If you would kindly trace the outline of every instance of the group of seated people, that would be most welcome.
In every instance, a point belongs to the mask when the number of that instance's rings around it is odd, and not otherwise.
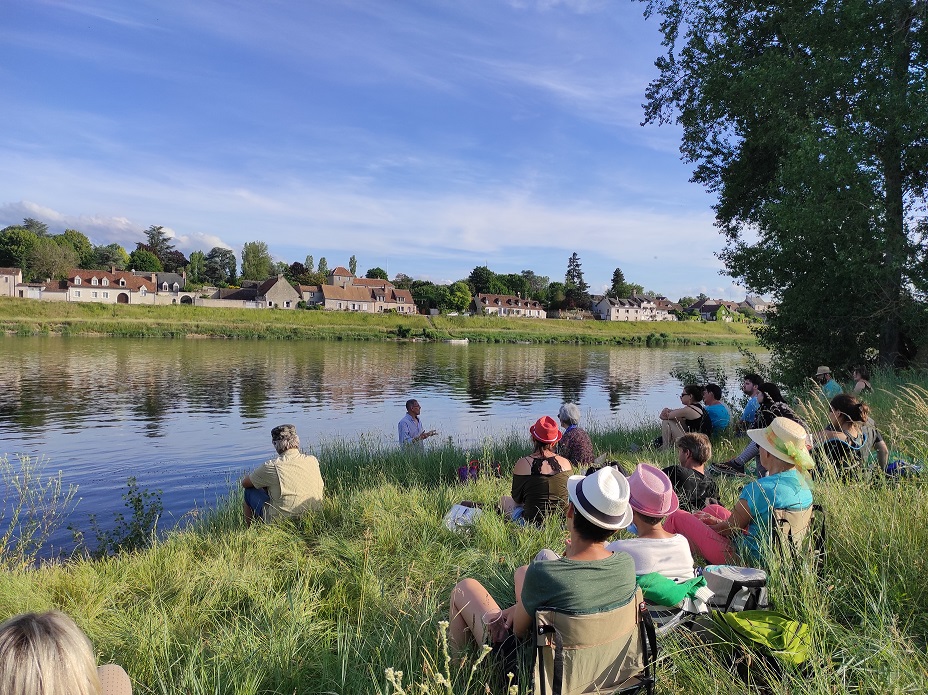
[[[564,509],[568,538],[563,553],[542,549],[531,564],[517,569],[514,574],[515,604],[503,608],[478,581],[468,578],[455,585],[450,598],[450,639],[457,649],[470,642],[501,642],[510,635],[527,636],[535,611],[541,607],[576,613],[595,613],[621,606],[633,597],[639,578],[656,573],[676,583],[695,578],[694,552],[712,564],[751,564],[761,560],[765,538],[769,537],[771,509],[803,510],[811,507],[813,499],[807,476],[815,464],[806,446],[806,430],[796,421],[777,416],[765,427],[747,431],[758,448],[768,476],[746,484],[732,510],[718,504],[718,489],[704,469],[711,455],[711,440],[701,433],[685,433],[676,440],[679,464],[663,469],[641,462],[627,478],[616,466],[606,465],[585,475],[576,472],[570,461],[555,454],[552,448],[558,439],[553,418],[541,418],[529,430],[536,451],[515,465],[512,497],[503,498],[502,509],[514,519],[538,521],[558,508]],[[560,481],[546,488],[524,486],[533,475]],[[610,540],[619,529],[629,529],[634,536]],[[554,500],[562,485],[566,494],[560,508]]]

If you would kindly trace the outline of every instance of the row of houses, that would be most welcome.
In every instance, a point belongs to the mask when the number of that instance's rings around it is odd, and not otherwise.
[[[195,291],[184,290],[187,282],[185,273],[122,271],[112,268],[108,271],[73,269],[64,280],[25,283],[19,268],[0,268],[0,295],[50,301],[91,302],[118,304],[188,304],[205,307],[294,309],[301,304],[336,311],[413,314],[418,313],[410,291],[397,288],[387,280],[356,277],[340,265],[330,272],[325,285],[293,285],[281,275],[262,281],[244,281],[240,288],[206,288]],[[704,299],[685,309],[667,298],[634,295],[626,298],[592,297],[591,314],[598,319],[612,321],[673,321],[680,311],[697,312],[705,320],[731,321],[746,306],[762,316],[774,308],[760,297],[749,295],[744,302]],[[471,313],[506,317],[547,318],[547,313],[540,301],[515,295],[481,294],[474,297],[469,309]]]

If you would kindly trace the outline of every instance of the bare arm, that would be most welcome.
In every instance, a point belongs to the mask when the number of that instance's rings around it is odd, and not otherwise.
[[[886,469],[889,459],[889,450],[887,444],[881,440],[874,445],[880,467],[884,470]]]
[[[518,568],[514,573],[514,583],[516,603],[503,611],[505,628],[512,628],[514,634],[518,637],[522,638],[526,636],[530,630],[533,619],[526,611],[521,601],[521,597],[527,565]]]
[[[254,486],[250,479],[250,475],[246,475],[241,479],[241,484],[243,488],[253,488]]]
[[[727,536],[734,535],[743,531],[752,522],[752,517],[745,501],[740,498],[732,511],[732,515],[727,519],[711,525],[711,528],[721,535]]]

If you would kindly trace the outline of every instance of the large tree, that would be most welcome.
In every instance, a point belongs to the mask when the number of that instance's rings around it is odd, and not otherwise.
[[[82,268],[91,268],[95,262],[94,253],[94,249],[92,244],[86,235],[77,230],[71,229],[66,229],[63,233],[52,237],[57,243],[70,246],[77,254],[78,258],[78,265]]]
[[[588,284],[584,280],[580,259],[575,251],[568,260],[568,266],[565,275],[564,287],[565,303],[566,308],[573,309],[573,308],[588,309],[591,301]]]
[[[349,264],[348,269],[352,275],[356,276],[357,270],[357,260],[355,255],[352,255],[349,260]]]
[[[48,225],[36,219],[26,217],[23,221],[22,227],[34,233],[39,237],[48,236]]]
[[[16,267],[28,272],[28,260],[32,249],[40,239],[36,233],[22,226],[9,226],[0,231],[0,267]]]
[[[144,248],[138,248],[129,255],[128,267],[135,271],[162,272],[164,268],[161,262],[155,254]]]
[[[155,255],[164,265],[167,255],[176,249],[170,240],[171,239],[164,230],[163,226],[151,225],[144,233],[147,241],[143,244],[137,244],[137,248],[145,247]]]
[[[266,243],[262,241],[254,241],[244,243],[242,254],[242,271],[241,275],[243,279],[252,280],[265,280],[271,275],[274,265]]]
[[[883,364],[902,365],[918,345],[928,344],[925,296],[928,291],[924,211],[928,177],[928,2],[896,0],[821,3],[808,0],[788,3],[646,0],[648,14],[661,14],[666,54],[656,61],[660,73],[647,90],[646,123],[676,121],[683,129],[682,154],[695,165],[694,180],[716,195],[715,213],[727,245],[720,255],[729,274],[755,292],[772,294],[780,306],[758,333],[763,344],[772,347],[784,374],[795,378],[822,363],[845,366],[859,362],[870,348],[877,348]]]
[[[631,294],[630,287],[625,278],[623,271],[617,267],[614,271],[610,288],[607,294],[609,297],[616,298],[622,298],[627,297]]]
[[[202,251],[198,250],[191,253],[189,259],[189,263],[187,267],[187,279],[188,283],[198,285],[204,282],[205,278],[205,264],[206,256]]]
[[[48,279],[58,280],[67,277],[68,271],[78,266],[79,257],[77,252],[68,244],[57,243],[55,239],[47,236],[39,236],[27,255],[27,264],[32,278],[37,281]]]
[[[218,286],[223,286],[232,284],[236,281],[237,267],[237,262],[235,254],[232,250],[222,247],[215,247],[206,255],[204,266],[204,274],[206,279]]]
[[[93,249],[92,263],[91,268],[107,270],[114,266],[117,270],[123,270],[129,262],[129,256],[125,249],[120,245],[116,243],[96,246]]]
[[[366,278],[373,279],[377,279],[388,280],[388,275],[386,271],[379,267],[373,267],[375,268],[368,269],[365,275]]]

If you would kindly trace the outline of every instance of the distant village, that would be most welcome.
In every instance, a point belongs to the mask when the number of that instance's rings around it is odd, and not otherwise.
[[[339,265],[329,272],[325,285],[305,285],[291,283],[281,274],[259,281],[242,280],[241,287],[188,289],[186,272],[153,272],[141,271],[72,269],[64,280],[24,283],[22,268],[0,268],[0,296],[58,302],[87,302],[108,304],[185,305],[219,308],[274,309],[315,309],[369,313],[438,314],[439,310],[417,307],[411,290],[399,288],[386,279],[358,277]],[[702,297],[688,306],[683,306],[663,296],[632,295],[624,298],[593,295],[588,308],[546,310],[540,301],[518,295],[476,293],[465,313],[475,315],[542,319],[549,318],[585,318],[612,321],[675,321],[679,320],[730,321],[761,320],[776,307],[759,297],[750,295],[740,302]]]

